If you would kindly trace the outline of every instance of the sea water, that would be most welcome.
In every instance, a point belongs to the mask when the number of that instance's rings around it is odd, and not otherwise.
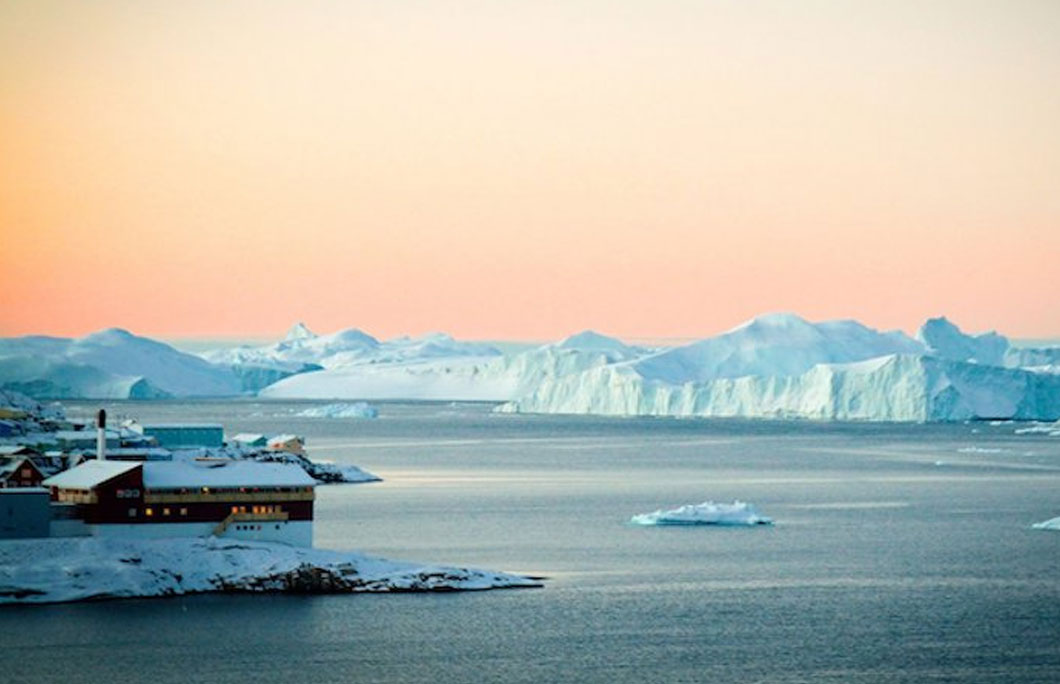
[[[1060,533],[1032,529],[1031,524],[1060,515],[1060,437],[1016,433],[1014,424],[909,425],[727,420],[627,419],[493,414],[489,404],[380,403],[378,419],[298,417],[315,403],[246,401],[109,403],[108,411],[153,421],[220,422],[234,432],[294,432],[306,436],[311,457],[359,465],[385,478],[383,483],[318,487],[316,545],[395,558],[514,571],[547,577],[544,589],[451,594],[322,596],[205,596],[1,609],[0,620],[8,653],[0,673],[2,681],[301,682],[393,682],[1060,681]],[[632,526],[630,516],[685,504],[738,499],[752,503],[776,524],[744,528]],[[70,413],[88,416],[98,405],[72,402]]]

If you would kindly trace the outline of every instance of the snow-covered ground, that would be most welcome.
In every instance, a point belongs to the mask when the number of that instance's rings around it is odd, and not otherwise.
[[[669,510],[659,510],[649,513],[634,515],[630,520],[631,524],[650,526],[683,525],[751,526],[772,524],[773,520],[759,514],[753,505],[745,502],[735,501],[730,504],[708,501],[703,503],[685,505]]]
[[[209,592],[280,592],[313,593],[409,592],[475,590],[540,586],[539,582],[527,577],[491,571],[390,561],[354,553],[212,538],[197,538],[135,541],[89,537],[0,541],[0,604],[65,602],[95,599],[168,596]]]

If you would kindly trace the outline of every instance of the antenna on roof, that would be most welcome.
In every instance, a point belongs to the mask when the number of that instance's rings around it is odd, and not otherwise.
[[[100,409],[97,415],[97,460],[102,461],[106,460],[106,437],[105,433],[106,421],[106,410]]]

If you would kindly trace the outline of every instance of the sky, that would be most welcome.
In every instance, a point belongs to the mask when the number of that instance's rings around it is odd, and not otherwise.
[[[472,339],[554,339],[585,328],[636,338],[693,338],[717,333],[765,311],[793,311],[813,320],[853,317],[877,328],[913,330],[928,316],[944,314],[968,330],[996,329],[1016,337],[1060,336],[1060,3],[1049,0],[715,1],[536,0],[532,2],[116,1],[0,0],[0,335],[79,335],[110,325],[157,337],[276,336],[298,319],[321,332],[354,326],[383,337],[440,330]]]

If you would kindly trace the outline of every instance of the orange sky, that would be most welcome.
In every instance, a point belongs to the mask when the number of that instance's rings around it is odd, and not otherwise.
[[[300,318],[322,332],[352,325],[381,336],[442,330],[467,338],[551,339],[588,327],[631,337],[694,337],[718,332],[762,311],[791,310],[813,319],[853,316],[876,327],[913,329],[927,316],[944,313],[969,330],[995,328],[1018,338],[1060,335],[1060,2],[1042,1],[593,2],[150,2],[7,0],[0,13],[0,334],[80,334],[113,324],[153,336],[275,335]]]

